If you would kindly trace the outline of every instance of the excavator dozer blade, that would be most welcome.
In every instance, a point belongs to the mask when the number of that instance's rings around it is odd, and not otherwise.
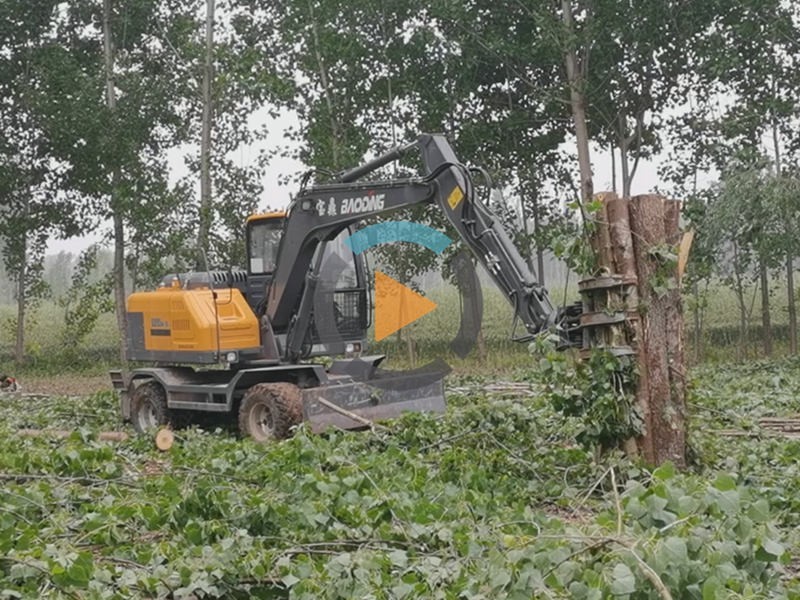
[[[339,384],[330,384],[303,390],[304,418],[311,426],[312,431],[319,432],[329,427],[344,429],[354,429],[363,428],[374,422],[398,417],[405,412],[420,412],[443,413],[446,407],[442,377],[387,376],[364,382],[351,382]]]

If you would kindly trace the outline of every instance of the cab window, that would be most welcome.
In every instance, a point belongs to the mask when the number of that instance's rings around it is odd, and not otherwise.
[[[251,274],[262,274],[275,272],[278,251],[283,230],[283,218],[272,218],[253,221],[248,226],[248,246],[249,270]]]

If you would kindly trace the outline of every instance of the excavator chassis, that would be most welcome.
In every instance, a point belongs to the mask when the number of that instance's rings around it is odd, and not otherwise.
[[[284,364],[243,366],[235,370],[199,369],[188,367],[144,367],[129,372],[113,371],[111,376],[114,387],[119,394],[122,418],[127,421],[132,420],[131,395],[137,387],[147,382],[157,382],[165,392],[167,410],[224,415],[237,411],[242,398],[251,387],[264,383],[290,382],[301,388],[304,419],[315,433],[330,427],[345,429],[360,429],[373,422],[397,417],[406,412],[421,412],[442,413],[446,408],[442,375],[434,373],[414,374],[379,371],[377,367],[384,357],[379,355],[352,359],[335,360],[329,369],[317,364]]]

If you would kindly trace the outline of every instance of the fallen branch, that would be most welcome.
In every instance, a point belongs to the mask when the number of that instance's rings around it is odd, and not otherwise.
[[[365,426],[370,428],[373,432],[377,429],[385,430],[386,428],[376,424],[372,421],[357,414],[342,408],[339,406],[319,396],[314,399],[324,406]]]
[[[114,484],[125,485],[131,487],[138,487],[135,481],[122,478],[111,478],[107,479],[85,476],[64,476],[45,474],[5,473],[0,473],[0,480],[11,481],[22,483],[35,480],[56,481],[64,483],[76,483],[86,485],[101,485]]]
[[[51,437],[59,439],[63,439],[72,435],[76,431],[72,430],[52,429],[20,429],[16,433],[22,437]],[[128,440],[129,436],[127,433],[118,431],[105,431],[96,434],[96,439],[103,441],[123,442]]]

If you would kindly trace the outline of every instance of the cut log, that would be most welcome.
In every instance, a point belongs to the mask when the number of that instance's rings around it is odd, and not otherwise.
[[[168,451],[173,446],[175,438],[174,433],[170,429],[165,427],[160,429],[155,436],[155,444],[157,449],[163,452]]]

